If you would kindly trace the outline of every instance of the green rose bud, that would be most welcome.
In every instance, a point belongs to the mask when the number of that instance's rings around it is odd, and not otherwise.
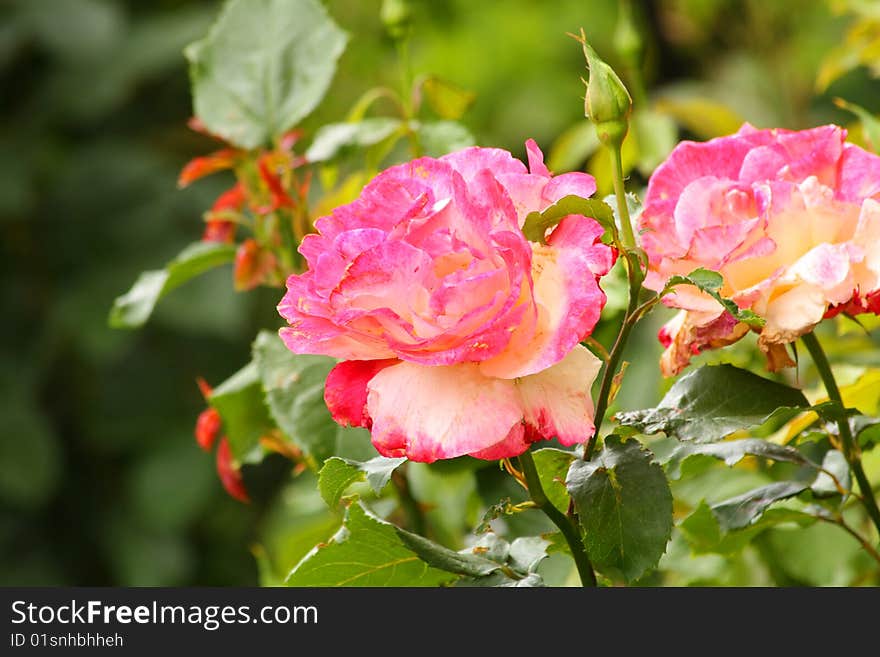
[[[412,18],[412,13],[411,8],[407,0],[383,0],[380,11],[380,17],[390,36],[394,39],[398,40],[407,37],[410,29]]]
[[[589,80],[585,82],[587,88],[585,100],[585,115],[595,124],[599,138],[604,143],[621,143],[628,130],[628,120],[632,107],[632,100],[628,91],[612,68],[602,60],[587,42],[582,32],[582,44],[589,71]]]

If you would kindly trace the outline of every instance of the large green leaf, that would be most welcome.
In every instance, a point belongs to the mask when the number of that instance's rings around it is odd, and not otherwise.
[[[212,268],[231,262],[235,255],[235,246],[211,242],[196,242],[187,247],[163,269],[143,272],[128,292],[116,298],[109,315],[109,325],[114,328],[138,328],[147,321],[159,299],[180,285]]]
[[[733,466],[747,455],[763,457],[778,461],[790,462],[803,466],[818,467],[796,449],[755,438],[735,440],[713,443],[701,443],[691,442],[679,443],[666,458],[661,461],[665,466],[668,477],[672,479],[678,479],[680,475],[681,465],[689,456],[700,455],[710,456],[724,461],[726,465]]]
[[[208,402],[219,412],[223,421],[223,430],[228,439],[233,456],[238,460],[251,462],[260,460],[262,452],[259,446],[259,439],[274,427],[265,406],[259,374],[256,363],[251,362],[214,389]]]
[[[257,336],[253,346],[253,355],[270,414],[284,434],[300,449],[317,469],[330,456],[340,456],[366,461],[377,454],[370,444],[368,432],[362,429],[342,427],[335,423],[326,407],[323,396],[326,377],[337,361],[325,356],[294,354],[287,349],[277,334],[265,330]]]
[[[783,415],[791,416],[810,405],[801,391],[763,378],[745,370],[726,365],[705,366],[680,378],[672,387],[656,408],[620,413],[615,417],[619,423],[649,434],[663,432],[681,439],[702,442],[717,441],[735,431],[761,425],[772,417]]]
[[[566,484],[576,506],[580,522],[585,532],[585,544],[594,567],[613,577],[621,576],[628,581],[635,580],[650,568],[654,567],[663,553],[673,527],[672,498],[666,477],[661,467],[652,461],[652,454],[633,439],[623,442],[615,434],[606,438],[604,448],[590,461],[574,460],[569,471]]]
[[[240,147],[255,148],[266,144],[294,126],[312,111],[325,95],[336,69],[336,64],[346,45],[347,36],[332,20],[318,0],[229,0],[207,36],[187,47],[185,53],[190,62],[190,73],[195,113],[211,131]]]
[[[435,586],[448,583],[455,579],[456,575],[429,565],[400,538],[399,531],[395,526],[374,516],[358,503],[354,503],[348,508],[343,526],[327,543],[318,545],[295,566],[285,582],[291,586]]]
[[[367,481],[376,494],[380,493],[390,479],[392,472],[404,462],[407,458],[390,458],[378,456],[368,461],[363,462],[337,457],[332,457],[326,460],[319,474],[318,484],[321,495],[330,507],[336,507],[348,487],[358,481]]]

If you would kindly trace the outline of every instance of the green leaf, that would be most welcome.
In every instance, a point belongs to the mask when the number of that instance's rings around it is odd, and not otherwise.
[[[680,124],[702,139],[709,139],[735,133],[745,121],[735,112],[724,105],[709,98],[680,93],[666,95],[656,101],[654,109],[673,118]]]
[[[843,453],[835,449],[829,449],[824,455],[821,466],[823,471],[819,473],[811,487],[813,494],[818,497],[841,495],[838,484],[845,490],[851,490],[851,478],[849,465]]]
[[[578,171],[585,162],[601,145],[592,122],[588,120],[582,120],[565,130],[552,145],[547,160],[547,167],[554,172]]]
[[[865,137],[871,149],[876,153],[880,147],[880,119],[860,106],[846,101],[840,98],[835,98],[834,102],[837,106],[847,110],[856,115],[860,120]]]
[[[575,503],[580,522],[585,532],[584,540],[590,557],[595,567],[610,576],[621,574],[628,581],[633,581],[657,564],[671,535],[673,525],[672,512],[672,498],[666,477],[661,467],[652,461],[652,454],[635,440],[621,441],[617,435],[606,437],[603,449],[590,461],[574,460],[567,476],[567,487]]]
[[[447,81],[435,76],[428,76],[422,84],[422,91],[426,100],[433,111],[443,119],[455,121],[461,118],[476,98],[476,94]]]
[[[397,119],[380,117],[365,119],[357,122],[328,124],[321,127],[316,133],[311,145],[306,152],[305,157],[311,163],[323,162],[334,159],[350,149],[357,148],[364,148],[378,144],[395,133],[402,131],[404,123]]]
[[[208,401],[219,413],[223,421],[223,430],[228,439],[233,456],[238,460],[244,462],[258,462],[263,454],[259,446],[259,439],[274,427],[265,406],[260,379],[256,363],[252,361],[214,389]]]
[[[743,528],[735,529],[723,529],[713,510],[705,501],[701,501],[695,510],[680,523],[678,527],[696,554],[711,553],[730,555],[740,551],[758,534],[769,528],[784,524],[793,523],[801,527],[809,526],[817,520],[816,516],[799,510],[787,508],[769,508],[758,518]]]
[[[575,459],[575,455],[571,452],[553,448],[544,448],[532,452],[533,457],[542,487],[551,503],[563,513],[567,513],[570,499],[564,482],[571,463]]]
[[[180,285],[210,269],[234,261],[236,246],[211,242],[197,242],[190,245],[185,249],[163,269],[143,272],[128,292],[116,298],[109,315],[109,325],[113,328],[138,328],[145,323],[153,311],[159,299]]]
[[[211,131],[233,144],[250,149],[265,145],[296,125],[314,109],[325,95],[336,69],[336,64],[346,45],[347,36],[332,20],[318,0],[230,0],[206,37],[188,46],[184,52],[190,63],[190,74],[195,113]]]
[[[742,309],[732,300],[721,296],[719,292],[723,285],[723,277],[716,272],[702,268],[698,268],[686,276],[680,275],[673,276],[667,281],[666,285],[659,295],[661,297],[674,292],[674,287],[678,285],[693,285],[713,298],[720,304],[737,320],[755,328],[760,328],[765,325],[766,321],[751,310]]]
[[[539,212],[532,212],[527,215],[523,228],[523,232],[527,239],[533,242],[544,243],[546,231],[556,225],[566,216],[572,214],[592,217],[613,234],[616,235],[616,229],[614,221],[614,213],[611,207],[599,199],[587,199],[573,195],[564,197],[543,211]]]
[[[414,128],[417,132],[421,148],[426,156],[437,157],[475,145],[475,139],[468,129],[463,125],[454,121],[440,121],[434,122],[415,123]]]
[[[767,508],[775,502],[792,497],[811,487],[809,482],[795,481],[782,481],[765,485],[719,503],[712,506],[712,513],[718,521],[720,528],[724,531],[743,528],[751,524],[762,515]]]
[[[286,583],[290,586],[434,586],[448,583],[455,579],[455,575],[429,565],[401,540],[401,530],[369,513],[359,502],[349,505],[342,528],[325,544],[319,544],[296,565],[288,576]]]
[[[378,456],[368,461],[363,462],[337,457],[331,457],[325,461],[320,471],[318,484],[321,495],[331,508],[335,508],[348,487],[357,481],[367,481],[375,493],[379,494],[388,482],[394,470],[406,461],[406,457],[396,458],[390,458]]]
[[[316,355],[300,355],[290,352],[275,332],[262,331],[253,344],[253,355],[270,414],[284,434],[300,449],[316,469],[330,456],[341,456],[365,461],[375,455],[375,451],[370,445],[368,432],[364,429],[340,427],[332,418],[323,399],[325,379],[337,362],[332,358]]]
[[[763,378],[745,370],[726,365],[704,366],[682,377],[675,383],[656,408],[616,414],[617,421],[647,434],[653,434],[661,431],[679,438],[703,443],[717,441],[735,431],[758,426],[777,416],[793,416],[800,410],[810,406],[801,391]]]
[[[689,457],[696,455],[704,455],[713,457],[724,461],[726,465],[733,466],[747,455],[765,457],[773,460],[793,463],[803,466],[818,468],[818,465],[813,463],[800,452],[792,447],[780,445],[756,438],[743,439],[713,443],[704,443],[690,442],[678,444],[671,452],[667,458],[661,461],[665,466],[667,474],[670,479],[679,479],[681,472],[681,465]]]
[[[501,564],[483,555],[478,551],[468,550],[456,552],[416,534],[397,528],[398,534],[402,542],[430,566],[453,573],[471,577],[480,577],[488,575],[501,569]]]

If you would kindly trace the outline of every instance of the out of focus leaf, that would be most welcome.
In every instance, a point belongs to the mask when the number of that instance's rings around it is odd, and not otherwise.
[[[614,577],[622,576],[626,581],[633,581],[655,566],[663,553],[673,527],[672,508],[672,497],[666,477],[661,467],[652,461],[652,454],[633,439],[622,443],[618,436],[612,435],[606,438],[603,448],[591,461],[576,460],[572,463],[566,482],[568,490],[574,500],[580,522],[585,532],[584,540],[592,563],[597,569]]]
[[[586,160],[601,146],[593,123],[588,120],[583,120],[566,129],[552,144],[547,161],[547,165],[550,170],[559,173],[580,170]]]
[[[159,299],[180,285],[210,269],[233,261],[235,256],[235,246],[211,242],[197,242],[190,245],[162,270],[155,270],[142,273],[129,291],[115,300],[109,316],[109,325],[114,328],[138,328],[147,321]]]
[[[53,495],[61,470],[61,464],[56,436],[37,409],[10,391],[3,390],[3,438],[0,442],[0,501],[12,508],[33,508],[42,506]]]
[[[649,434],[662,431],[681,439],[704,443],[716,441],[738,430],[759,426],[771,418],[794,414],[810,405],[801,391],[757,376],[749,371],[726,365],[704,366],[682,377],[675,383],[656,408],[619,413],[615,416],[619,423]]]
[[[475,145],[474,137],[465,126],[454,121],[440,121],[436,122],[426,122],[417,124],[416,128],[421,148],[426,156],[437,157]]]
[[[381,117],[365,119],[359,122],[326,124],[318,130],[305,156],[308,161],[314,163],[328,161],[342,154],[348,149],[372,146],[391,136],[403,127],[403,122],[398,119]]]
[[[211,405],[220,413],[223,423],[223,431],[228,439],[233,456],[240,462],[251,462],[258,461],[262,455],[259,445],[260,438],[266,434],[274,427],[265,405],[257,363],[252,361],[214,389],[208,400]]]
[[[634,132],[638,145],[638,158],[636,167],[641,174],[647,178],[666,158],[678,142],[678,130],[674,120],[669,116],[651,109],[636,109],[633,114],[631,128]]]
[[[255,148],[267,144],[294,126],[312,111],[325,95],[335,72],[337,60],[345,48],[347,36],[332,20],[318,0],[229,0],[206,38],[188,45],[185,52],[189,62],[195,113],[209,129],[231,143],[246,148]]]
[[[475,94],[439,77],[429,76],[424,80],[421,89],[431,109],[442,119],[455,121],[461,118],[476,98]]]
[[[703,139],[707,139],[736,133],[744,122],[743,118],[726,106],[718,102],[705,97],[677,95],[664,95],[656,101],[654,108],[657,112],[670,116],[692,133]]]
[[[333,358],[317,355],[301,355],[290,352],[276,333],[264,331],[257,336],[253,346],[254,360],[270,414],[284,434],[296,445],[317,469],[330,456],[341,456],[365,461],[376,454],[370,443],[368,433],[365,429],[340,427],[332,418],[324,402],[324,384],[329,371],[337,364]]]
[[[834,101],[837,106],[847,110],[856,115],[861,122],[864,135],[869,143],[870,148],[876,153],[880,148],[880,119],[860,106],[835,97]]]
[[[880,21],[875,18],[864,18],[855,22],[848,32],[844,43],[830,50],[825,57],[816,78],[816,91],[822,93],[835,81],[850,71],[860,66],[864,65],[869,67],[873,75],[880,75]]]

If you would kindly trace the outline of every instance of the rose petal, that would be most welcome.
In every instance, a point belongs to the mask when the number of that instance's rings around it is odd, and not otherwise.
[[[395,359],[364,361],[344,361],[336,365],[327,376],[324,393],[324,400],[334,420],[342,426],[352,426],[369,428],[371,424],[370,417],[367,411],[367,384],[380,370],[400,362]]]
[[[502,441],[521,420],[522,412],[519,396],[512,382],[482,376],[477,365],[468,363],[449,366],[425,366],[404,362],[382,369],[368,383],[367,408],[373,422],[372,431],[373,445],[385,456],[406,456],[415,461],[432,462],[438,459],[452,458],[486,449]]]

